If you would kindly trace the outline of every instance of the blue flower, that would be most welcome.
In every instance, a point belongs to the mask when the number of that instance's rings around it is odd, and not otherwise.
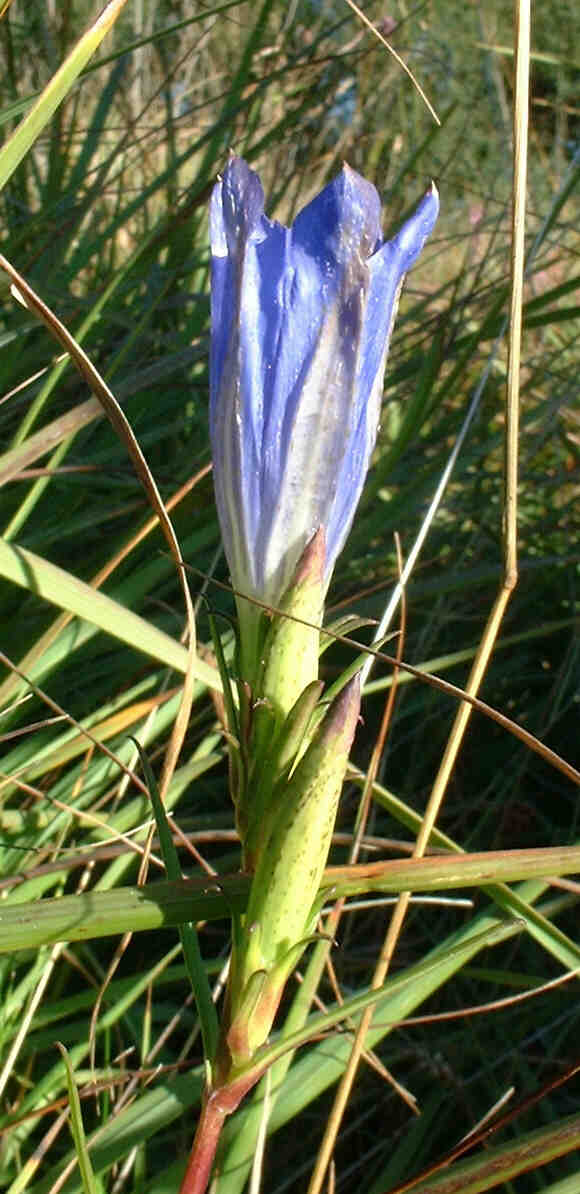
[[[369,465],[377,433],[388,344],[403,277],[418,256],[439,212],[437,191],[433,185],[392,241],[382,242],[378,191],[348,166],[286,227],[265,217],[261,181],[242,159],[232,157],[212,194],[210,217],[212,264],[211,298],[212,314],[210,427],[213,453],[215,493],[225,550],[235,590],[278,606],[306,544],[321,527],[325,537],[325,586],[350,528]]]

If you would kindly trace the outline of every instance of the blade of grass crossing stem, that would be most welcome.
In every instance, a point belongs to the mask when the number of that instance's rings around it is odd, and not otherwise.
[[[218,1034],[217,1013],[212,999],[211,992],[201,955],[197,933],[193,922],[181,926],[179,930],[186,964],[198,1010],[206,1059],[211,1060],[215,1056]],[[160,841],[160,848],[168,876],[172,880],[178,880],[182,878],[177,852],[173,842],[165,811],[154,776],[147,757],[138,741],[133,739],[139,754],[150,795]]]
[[[70,1127],[73,1138],[83,1185],[84,1194],[100,1194],[100,1187],[97,1183],[89,1155],[82,1117],[80,1100],[71,1062],[67,1049],[58,1041],[57,1045],[62,1055],[66,1070],[66,1077],[70,1108]]]
[[[157,882],[147,887],[121,887],[114,890],[93,890],[90,896],[79,894],[40,899],[48,882],[52,885],[67,873],[63,868],[62,873],[27,880],[17,888],[18,902],[10,903],[16,897],[8,891],[0,909],[0,956],[61,941],[74,942],[100,938],[126,932],[140,932],[183,924],[190,920],[215,920],[246,911],[250,879],[242,875],[223,875],[218,886],[198,881]],[[533,905],[548,885],[541,875],[547,873],[548,867],[529,866],[536,877],[517,890],[486,882],[481,888],[501,909],[524,924],[528,933],[557,961],[570,970],[576,969],[580,960],[580,948],[552,922],[553,906],[545,915]],[[399,871],[396,880],[385,879],[379,888],[384,892],[398,893],[412,886],[414,891],[440,891],[447,887],[479,886],[479,882],[456,870],[446,883],[421,881],[415,863]],[[578,868],[577,848],[562,848],[558,867],[550,860],[549,875],[577,873]],[[337,880],[332,886],[334,898],[363,893],[369,889],[364,879],[358,890]],[[105,881],[111,885],[118,872]],[[449,864],[443,858],[441,865],[449,870]],[[524,868],[518,864],[520,876]]]
[[[498,922],[489,925],[482,932],[453,944],[438,953],[433,952],[428,959],[409,967],[395,978],[387,979],[382,987],[370,988],[357,995],[351,996],[330,1008],[312,1014],[304,1026],[287,1036],[277,1038],[257,1051],[253,1062],[262,1070],[274,1063],[286,1053],[309,1043],[332,1028],[374,1005],[378,1005],[383,1024],[390,1022],[391,1027],[397,1023],[397,1012],[390,1017],[389,1001],[398,999],[406,987],[412,987],[415,996],[421,1001],[420,991],[424,985],[425,999],[432,989],[434,975],[438,975],[441,969],[450,966],[455,970],[458,959],[461,964],[481,948],[488,948],[504,940],[510,929]],[[517,926],[521,932],[523,925]]]

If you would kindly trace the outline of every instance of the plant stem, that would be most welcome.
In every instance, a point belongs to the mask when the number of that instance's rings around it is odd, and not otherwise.
[[[204,1094],[201,1112],[193,1144],[179,1194],[205,1194],[211,1173],[212,1166],[224,1121],[230,1110],[219,1101],[219,1091]]]
[[[205,1194],[209,1181],[222,1129],[226,1118],[235,1111],[246,1094],[256,1083],[263,1073],[263,1067],[258,1066],[229,1083],[225,1082],[213,1089],[205,1089],[200,1116],[185,1174],[180,1187],[179,1194]]]

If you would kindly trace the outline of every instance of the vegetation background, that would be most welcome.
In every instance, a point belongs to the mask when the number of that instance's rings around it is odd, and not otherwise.
[[[387,232],[435,177],[441,192],[441,221],[404,293],[393,340],[376,462],[331,590],[331,613],[379,619],[397,575],[395,530],[407,555],[477,385],[488,370],[476,415],[406,595],[404,659],[463,685],[501,575],[502,477],[506,352],[500,333],[508,295],[512,141],[513,27],[510,7],[442,2],[365,4],[365,14],[391,42],[425,90],[442,123],[438,128],[406,74],[342,0],[197,3],[193,0],[129,0],[112,32],[0,194],[1,249],[77,337],[122,404],[167,502],[185,488],[172,513],[193,590],[227,615],[231,610],[208,469],[208,196],[231,146],[261,172],[270,213],[286,222],[347,160],[382,193]],[[182,598],[174,566],[158,529],[139,535],[151,514],[124,447],[33,314],[12,301],[3,282],[0,328],[2,528],[4,543],[26,549],[63,570],[50,605],[27,575],[0,585],[2,647],[37,689],[6,666],[2,683],[1,892],[6,907],[81,890],[101,892],[136,883],[150,812],[147,800],[117,767],[135,765],[134,734],[158,768],[178,703],[179,671],[157,630],[177,641],[183,630]],[[201,1054],[196,1021],[174,928],[137,934],[120,949],[117,938],[33,947],[28,918],[1,962],[0,1187],[10,1193],[84,1189],[78,1169],[60,1181],[73,1154],[67,1122],[66,1069],[54,1042],[69,1049],[100,1191],[175,1191],[195,1124]],[[570,761],[577,761],[579,509],[580,28],[573,2],[550,0],[534,10],[528,209],[529,249],[522,375],[520,576],[481,695]],[[390,1191],[451,1148],[512,1086],[520,1103],[562,1078],[578,1054],[579,1014],[573,983],[487,1014],[404,1026],[374,1038],[378,1065],[363,1064],[335,1152],[337,1190]],[[571,844],[580,838],[578,792],[570,781],[493,722],[477,714],[473,719],[449,785],[439,828],[467,851]],[[439,764],[455,708],[448,696],[402,678],[369,821],[367,859],[407,850]],[[543,894],[542,924],[472,958],[420,1006],[422,1016],[502,1000],[578,966],[577,887]],[[219,722],[202,682],[169,804],[190,847],[181,854],[185,874],[235,871],[238,859]],[[0,122],[5,141],[101,7],[91,0],[28,4],[14,0],[0,19]],[[311,1051],[278,1101],[261,1179],[267,1192],[306,1189],[339,1072],[328,1062],[331,1039]],[[333,954],[334,978],[344,995],[367,988],[389,914],[375,901],[344,917]],[[491,901],[470,891],[476,906],[412,904],[395,962],[401,972],[470,926]],[[580,1120],[578,1077],[545,1093],[497,1136],[504,1145],[546,1127]],[[566,1153],[495,1186],[512,1194],[577,1192],[578,1160]],[[380,725],[391,672],[379,665],[368,686],[353,762],[365,770]],[[73,578],[89,583],[102,572],[101,590],[115,602],[109,634],[66,612],[81,600]],[[227,957],[227,924],[209,920],[201,933],[202,954],[216,980]],[[354,782],[344,792],[334,861],[346,860],[360,790]],[[241,1189],[249,1168],[238,1159],[217,1190]],[[350,657],[345,646],[324,655],[329,681]],[[381,1065],[417,1099],[417,1117]],[[245,1121],[234,1121],[226,1141],[233,1156]],[[210,641],[205,605],[198,604],[200,643]],[[155,843],[150,879],[160,876]],[[327,978],[320,998],[335,998]]]

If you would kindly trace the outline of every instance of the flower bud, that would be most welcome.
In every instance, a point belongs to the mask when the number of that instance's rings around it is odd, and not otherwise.
[[[433,228],[438,212],[438,196],[433,184],[394,239],[383,243],[380,222],[380,200],[375,188],[347,166],[297,217],[290,229],[266,218],[261,181],[242,159],[231,157],[212,195],[210,217],[212,264],[211,301],[212,308],[210,425],[217,507],[234,590],[278,607],[306,545],[321,527],[325,535],[324,590],[349,530],[367,472],[377,432],[388,344],[402,281]]]

